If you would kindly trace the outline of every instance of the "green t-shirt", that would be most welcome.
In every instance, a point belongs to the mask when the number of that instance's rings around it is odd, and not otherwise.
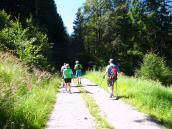
[[[68,69],[64,69],[63,74],[64,74],[64,78],[72,78],[73,73],[71,68],[66,68]]]
[[[81,64],[76,64],[74,68],[76,70],[81,70],[83,68]]]

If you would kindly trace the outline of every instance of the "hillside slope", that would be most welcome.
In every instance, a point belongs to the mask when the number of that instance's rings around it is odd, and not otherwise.
[[[0,50],[0,128],[9,129],[11,128],[16,129],[22,129],[20,128],[29,129],[39,129],[44,128],[48,118],[50,112],[55,101],[56,92],[58,88],[60,82],[58,77],[54,76],[49,73],[48,72],[39,70],[35,68],[31,68],[23,64],[14,56],[8,53],[2,52]]]

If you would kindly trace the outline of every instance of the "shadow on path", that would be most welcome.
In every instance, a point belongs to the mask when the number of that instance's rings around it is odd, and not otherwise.
[[[157,120],[156,119],[154,116],[147,116],[147,118],[141,119],[137,119],[133,121],[139,123],[144,123],[146,121],[155,122],[153,123],[160,124],[164,124],[164,123]]]
[[[130,97],[126,96],[117,96],[117,99],[116,100],[122,99],[123,98],[128,99]]]
[[[71,87],[84,87],[80,85],[79,86],[76,85]]]
[[[91,92],[85,91],[75,91],[71,93],[74,94],[80,94],[84,93],[93,94]]]
[[[95,84],[96,85],[88,84],[85,86],[99,86]]]

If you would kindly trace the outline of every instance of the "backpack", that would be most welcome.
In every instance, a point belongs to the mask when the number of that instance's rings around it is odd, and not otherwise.
[[[78,70],[82,69],[80,64],[77,64],[76,66],[76,70]]]
[[[117,80],[118,72],[117,67],[115,66],[110,66],[108,70],[108,76],[110,80]]]

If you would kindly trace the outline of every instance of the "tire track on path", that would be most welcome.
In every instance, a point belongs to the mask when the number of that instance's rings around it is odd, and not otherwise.
[[[46,129],[96,129],[96,124],[94,121],[94,119],[90,114],[85,104],[83,99],[82,99],[79,91],[76,86],[72,87],[72,94],[66,93],[64,93],[64,89],[62,88],[60,89],[60,93],[58,93],[55,105],[49,120],[46,126]]]
[[[100,108],[107,116],[107,120],[111,125],[115,127],[115,129],[166,129],[165,127],[155,122],[148,116],[140,112],[139,112],[133,107],[119,100],[114,100],[109,98],[109,94],[102,89],[97,86],[97,85],[86,79],[82,79],[82,84],[86,87],[84,87],[87,91],[92,93],[91,95],[94,99]]]

